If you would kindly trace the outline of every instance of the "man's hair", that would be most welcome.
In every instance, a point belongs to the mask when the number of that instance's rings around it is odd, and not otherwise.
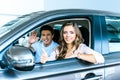
[[[41,27],[40,30],[40,35],[42,31],[45,30],[49,30],[52,34],[53,36],[54,32],[54,31],[52,27],[48,25],[45,25]]]

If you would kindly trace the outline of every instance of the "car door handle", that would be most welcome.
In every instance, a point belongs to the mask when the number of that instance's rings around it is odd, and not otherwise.
[[[93,73],[89,73],[85,76],[86,77],[81,80],[103,80],[103,76],[101,75],[96,75]]]

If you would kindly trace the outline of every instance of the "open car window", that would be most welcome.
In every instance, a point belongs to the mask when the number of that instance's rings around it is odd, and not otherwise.
[[[64,23],[69,21],[76,22],[77,23],[80,30],[84,39],[84,43],[88,46],[90,47],[91,45],[91,30],[90,32],[91,25],[89,19],[85,18],[75,18],[71,19],[66,19],[53,21],[43,25],[51,25],[49,26],[53,27],[54,31],[54,36],[53,41],[57,42],[59,44],[60,30],[62,26],[63,23],[64,25]],[[28,41],[29,35],[31,32],[35,30],[37,31],[37,37],[41,36],[40,35],[40,30],[41,26],[44,26],[42,25],[36,28],[30,32],[29,32],[25,35],[22,37],[18,39],[17,44],[18,45],[26,47],[28,47],[27,44],[28,46]]]
[[[91,31],[90,30],[91,26],[90,21],[86,18],[76,18],[72,19],[67,19],[59,20],[51,22],[50,22],[44,25],[49,25],[52,27],[53,27],[54,31],[54,36],[53,40],[58,43],[60,43],[58,41],[60,36],[59,34],[60,28],[61,30],[62,24],[63,24],[68,21],[76,22],[77,23],[80,30],[84,39],[84,43],[88,46],[91,46]],[[18,45],[25,46],[26,46],[28,40],[29,34],[33,31],[29,32],[25,35],[23,37],[19,38],[18,43]],[[40,35],[40,31],[39,33],[40,29],[40,27],[43,26],[43,25],[40,26],[32,31],[36,30],[37,32],[37,37],[41,36]]]

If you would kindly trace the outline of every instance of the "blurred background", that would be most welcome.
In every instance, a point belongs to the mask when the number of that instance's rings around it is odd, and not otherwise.
[[[88,9],[99,10],[110,11],[120,13],[120,8],[119,10],[120,2],[119,0],[98,0],[100,1],[96,0],[0,0],[0,26],[4,25],[7,22],[11,20],[16,18],[17,17],[21,15],[26,14],[33,12],[40,11],[46,11],[58,9],[70,9],[74,8],[81,9]]]

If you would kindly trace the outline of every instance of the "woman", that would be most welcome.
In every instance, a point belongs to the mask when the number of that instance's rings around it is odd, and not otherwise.
[[[83,45],[83,40],[82,35],[79,29],[78,28],[77,24],[72,22],[68,22],[64,24],[63,25],[60,31],[60,43],[59,47],[57,47],[51,55],[50,58],[47,58],[47,57],[44,53],[41,58],[41,63],[45,63],[48,60],[64,59],[68,58],[72,58],[76,57],[76,58],[90,62],[95,64],[100,63],[104,63],[104,57],[99,53],[88,47],[84,44]]]

